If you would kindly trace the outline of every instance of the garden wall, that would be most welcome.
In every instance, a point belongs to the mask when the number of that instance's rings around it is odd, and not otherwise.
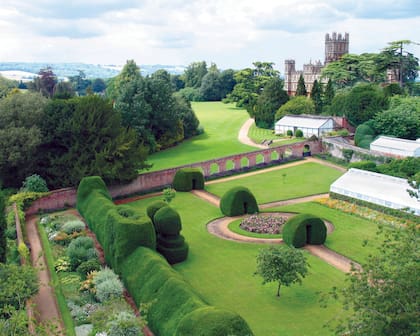
[[[113,198],[126,196],[138,193],[144,193],[151,190],[161,189],[172,184],[173,178],[177,170],[186,167],[197,167],[202,169],[205,178],[213,175],[212,170],[216,165],[219,174],[232,169],[238,169],[245,166],[254,167],[260,162],[268,163],[272,161],[281,159],[289,155],[301,157],[305,146],[308,146],[312,154],[316,154],[322,152],[322,145],[320,141],[308,141],[302,142],[244,153],[176,167],[159,171],[142,173],[134,180],[127,184],[110,186],[109,191]],[[50,194],[33,202],[31,206],[26,212],[28,215],[37,213],[40,211],[51,211],[75,206],[76,202],[76,188],[66,188],[52,191]]]
[[[341,159],[345,160],[348,162],[356,162],[368,160],[373,161],[379,164],[386,162],[388,159],[388,157],[395,157],[391,155],[386,156],[382,153],[361,148],[347,143],[342,141],[342,137],[331,137],[327,138],[323,138],[322,143],[325,151],[329,152],[332,156]]]

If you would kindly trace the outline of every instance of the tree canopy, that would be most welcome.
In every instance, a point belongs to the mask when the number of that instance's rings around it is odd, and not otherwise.
[[[313,100],[304,96],[296,96],[293,97],[278,109],[275,116],[275,120],[279,120],[284,116],[289,114],[293,115],[304,114],[315,114],[315,106]]]

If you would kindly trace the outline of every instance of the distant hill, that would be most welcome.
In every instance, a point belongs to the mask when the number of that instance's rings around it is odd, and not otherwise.
[[[12,74],[14,75],[13,79],[17,80],[30,78],[37,74],[40,70],[49,66],[57,76],[58,78],[63,79],[72,76],[78,75],[80,70],[85,74],[86,78],[108,78],[116,76],[122,69],[123,65],[109,65],[77,63],[42,63],[20,62],[2,62],[0,65],[0,71],[5,77],[9,77],[8,74]],[[184,66],[170,65],[161,65],[140,65],[140,70],[143,75],[149,75],[162,68],[172,74],[180,74],[184,72],[185,68]],[[24,77],[19,78],[18,74],[24,74]]]

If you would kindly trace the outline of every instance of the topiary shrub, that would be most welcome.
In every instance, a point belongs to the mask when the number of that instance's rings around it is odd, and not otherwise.
[[[240,316],[232,312],[212,307],[204,307],[193,311],[181,320],[175,333],[175,336],[188,336],[190,335],[201,336],[236,335],[247,336],[253,335],[252,331],[244,319]]]
[[[153,202],[147,207],[146,212],[149,218],[153,221],[155,213],[160,209],[163,207],[165,207],[169,205],[166,202],[159,200]]]
[[[153,222],[157,233],[157,251],[163,255],[167,260],[171,264],[179,263],[187,259],[189,247],[183,236],[179,234],[182,228],[181,219],[178,212],[168,206],[160,208],[155,214]]]
[[[286,135],[290,137],[294,136],[293,135],[293,131],[291,130],[287,130]]]
[[[295,137],[298,138],[302,138],[303,136],[303,132],[301,131],[303,130],[297,129],[295,133]]]
[[[204,176],[202,172],[199,168],[180,168],[176,173],[173,180],[173,188],[177,191],[190,191],[194,189],[204,189]]]
[[[294,246],[295,248],[299,248],[304,246],[307,244],[320,245],[324,243],[327,235],[327,230],[323,220],[318,217],[314,216],[310,214],[299,214],[289,219],[285,224],[282,231],[283,237],[284,242],[290,246]]]
[[[225,193],[222,197],[220,203],[220,208],[223,214],[227,216],[235,216],[242,215],[247,213],[252,214],[259,212],[258,205],[255,198],[251,192],[248,188],[239,186],[232,188]]]

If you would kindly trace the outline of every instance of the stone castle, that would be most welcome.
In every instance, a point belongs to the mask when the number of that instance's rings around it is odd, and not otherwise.
[[[321,81],[321,74],[322,68],[326,66],[326,65],[339,59],[345,54],[349,53],[349,34],[347,33],[343,36],[339,33],[333,32],[331,36],[327,33],[325,37],[325,59],[323,64],[319,60],[314,63],[310,62],[303,65],[303,70],[295,70],[295,60],[285,60],[285,89],[289,95],[295,95],[299,78],[301,74],[305,80],[306,89],[309,94],[312,90],[312,87],[315,80]]]

